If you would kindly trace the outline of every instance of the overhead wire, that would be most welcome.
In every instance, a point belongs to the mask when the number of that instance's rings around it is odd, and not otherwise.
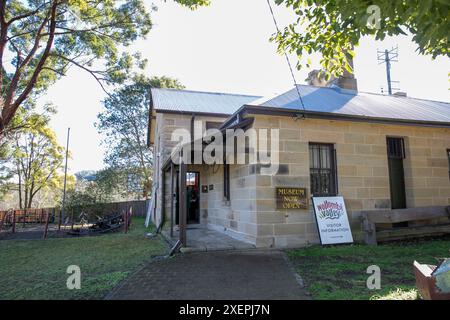
[[[301,94],[297,84],[296,78],[294,73],[293,68],[286,50],[284,50],[284,54],[292,77],[293,82],[301,104],[304,113],[306,111],[305,105]],[[276,18],[271,4],[270,0],[266,0],[274,23],[277,33],[280,33],[280,29]],[[303,112],[302,115],[304,118],[305,116]]]

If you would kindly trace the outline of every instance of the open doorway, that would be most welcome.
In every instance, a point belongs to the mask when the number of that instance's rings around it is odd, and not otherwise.
[[[404,168],[403,163],[405,156],[405,152],[404,139],[396,137],[387,137],[387,148],[388,156],[389,176],[390,189],[391,201],[391,209],[402,209],[406,208],[406,198],[405,185]],[[407,222],[403,223],[393,224],[394,227],[406,227],[408,223]]]
[[[186,172],[186,202],[187,224],[200,224],[200,176],[199,172]],[[179,183],[176,183],[176,203],[179,204]],[[176,205],[176,224],[179,224],[179,207],[180,206]]]

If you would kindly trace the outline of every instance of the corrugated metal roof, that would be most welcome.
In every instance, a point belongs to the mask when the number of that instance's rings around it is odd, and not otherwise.
[[[182,112],[213,113],[231,115],[242,106],[258,99],[262,97],[256,96],[234,94],[220,93],[193,91],[188,90],[166,89],[152,88],[153,106],[155,110],[165,111]]]
[[[441,122],[450,122],[450,103],[410,98],[358,92],[357,94],[345,92],[338,88],[318,87],[303,85],[298,85],[303,100],[307,111],[333,113],[347,115],[379,118]],[[293,89],[286,92],[271,99],[263,98],[250,104],[253,105],[277,108],[292,109],[303,110],[296,90],[294,87]]]

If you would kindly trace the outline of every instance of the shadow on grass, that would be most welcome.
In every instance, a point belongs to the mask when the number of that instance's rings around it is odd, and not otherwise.
[[[152,230],[144,228],[144,218],[134,218],[129,234],[118,232],[92,237],[38,240],[14,240],[0,241],[0,299],[101,299],[115,286],[142,265],[156,256],[167,254],[167,247],[165,243],[159,236],[151,239],[146,238],[144,234]],[[81,290],[67,290],[66,282],[69,275],[66,271],[69,265],[78,265],[81,270]]]

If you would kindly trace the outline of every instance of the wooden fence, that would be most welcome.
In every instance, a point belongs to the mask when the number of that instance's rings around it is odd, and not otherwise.
[[[147,209],[147,205],[148,201],[144,200],[139,200],[137,201],[119,202],[107,204],[107,206],[111,206],[112,211],[119,213],[126,211],[131,207],[132,209],[132,215],[135,217],[145,217],[146,215]]]
[[[73,230],[73,225],[79,221],[92,222],[94,223],[99,221],[99,217],[113,215],[124,214],[126,227],[124,232],[127,232],[132,216],[137,217],[145,217],[149,200],[136,201],[120,202],[102,204],[97,204],[90,206],[85,206],[78,208],[74,208],[65,211],[65,217],[63,222],[61,208],[24,209],[22,210],[12,210],[0,211],[0,231],[6,229],[15,234],[17,227],[24,231],[26,226],[31,226],[41,225],[45,226],[43,237],[46,238],[49,227],[49,224],[57,225],[57,230],[60,230],[62,225],[71,224]]]
[[[14,218],[16,223],[23,223],[27,224],[34,223],[45,223],[47,213],[50,213],[50,223],[57,221],[59,222],[60,212],[60,208],[42,208],[38,209],[8,210],[0,211],[0,221],[3,220],[3,223],[11,224]],[[130,206],[132,209],[132,215],[136,217],[145,217],[147,212],[148,202],[147,200],[138,200],[136,201],[118,202],[102,204],[98,204],[90,206],[86,206],[79,210],[75,210],[75,215],[79,214],[81,210],[89,212],[99,215],[121,213],[129,210]],[[70,217],[72,213],[70,210],[66,210],[65,217]]]

